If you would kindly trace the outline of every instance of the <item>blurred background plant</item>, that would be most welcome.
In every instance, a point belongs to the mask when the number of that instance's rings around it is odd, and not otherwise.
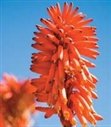
[[[30,84],[30,80],[29,79],[23,80],[18,80],[14,75],[10,75],[5,73],[3,76],[3,78],[0,82],[0,127],[31,127],[32,125],[31,119],[31,115],[35,112],[34,102],[34,98],[32,92],[34,91],[34,87]]]

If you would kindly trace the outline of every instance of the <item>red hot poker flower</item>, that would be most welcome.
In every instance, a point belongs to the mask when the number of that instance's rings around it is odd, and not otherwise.
[[[0,127],[24,127],[28,126],[28,125],[30,121],[30,116],[34,111],[34,98],[32,94],[32,91],[33,93],[35,89],[34,88],[30,83],[30,80],[19,81],[15,76],[7,74],[5,74],[4,73],[3,78],[0,82]]]
[[[84,57],[86,57],[95,59],[99,54],[97,50],[98,46],[97,43],[98,39],[96,37],[96,28],[88,25],[93,19],[86,19],[84,14],[78,11],[78,7],[73,9],[72,3],[68,4],[64,3],[63,9],[61,11],[59,4],[57,4],[48,8],[47,9],[50,19],[41,18],[41,22],[46,26],[37,25],[38,32],[34,32],[35,36],[33,39],[35,43],[31,45],[36,49],[40,51],[40,52],[32,54],[32,61],[31,70],[36,73],[40,73],[40,77],[32,80],[32,85],[36,86],[36,90],[35,94],[38,102],[43,102],[48,104],[48,107],[36,107],[40,111],[45,112],[45,117],[47,118],[57,113],[64,127],[70,127],[76,125],[76,121],[75,116],[77,116],[82,126],[85,127],[87,126],[87,122],[89,122],[94,126],[98,120],[102,120],[102,117],[96,113],[93,107],[92,99],[98,98],[97,94],[93,91],[96,87],[97,78],[89,72],[89,67],[95,67],[95,65],[91,62]]]

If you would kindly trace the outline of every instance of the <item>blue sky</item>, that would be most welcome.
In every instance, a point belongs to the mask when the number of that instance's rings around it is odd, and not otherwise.
[[[31,63],[30,61],[31,53],[35,52],[35,50],[31,48],[33,33],[36,29],[35,25],[37,24],[41,24],[39,19],[42,17],[48,17],[46,10],[46,8],[58,2],[62,5],[65,1],[59,0],[58,1],[54,0],[46,1],[48,0],[1,0],[0,7],[0,15],[1,13],[0,22],[0,29],[1,27],[0,36],[0,80],[2,75],[5,72],[11,73],[15,75],[20,78],[35,77],[33,76],[37,76],[29,70],[30,65]],[[86,14],[88,18],[92,18],[95,20],[90,24],[97,27],[97,35],[99,39],[99,47],[100,55],[97,59],[92,61],[96,64],[96,69],[91,69],[91,72],[99,78],[99,82],[97,84],[97,92],[99,96],[99,99],[94,101],[94,106],[97,112],[101,114],[104,118],[105,119],[97,124],[97,125],[101,127],[111,127],[111,68],[110,70],[111,64],[111,13],[111,1],[109,0],[75,0],[69,1],[67,0],[67,2],[73,2],[74,6],[78,6],[80,9],[80,11]],[[49,127],[60,127],[59,119],[55,116],[47,120],[43,119],[43,114],[41,112],[38,116],[34,117],[36,123],[34,127],[43,127],[47,125]]]

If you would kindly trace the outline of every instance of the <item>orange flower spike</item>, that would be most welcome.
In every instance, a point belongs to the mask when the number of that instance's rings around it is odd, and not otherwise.
[[[34,32],[35,36],[34,40],[35,44],[31,45],[36,49],[41,51],[40,52],[32,55],[32,61],[31,70],[42,75],[37,79],[32,79],[32,83],[36,88],[35,96],[39,102],[44,102],[48,104],[48,108],[47,108],[42,112],[46,112],[46,116],[47,118],[54,114],[58,114],[60,120],[64,127],[70,127],[76,124],[75,119],[73,122],[73,116],[77,116],[82,126],[86,127],[88,122],[95,125],[98,120],[102,120],[102,117],[95,113],[91,106],[93,106],[92,99],[98,97],[94,91],[96,87],[97,79],[93,74],[91,74],[88,68],[91,67],[95,67],[95,65],[84,57],[95,59],[99,54],[97,50],[98,46],[98,38],[96,38],[96,28],[87,25],[93,20],[91,19],[85,19],[87,16],[80,12],[78,12],[79,8],[77,7],[73,9],[72,3],[69,4],[65,2],[61,11],[60,6],[58,3],[54,6],[47,8],[48,13],[50,17],[50,19],[41,18],[41,22],[46,26],[42,26],[36,25],[39,32]],[[38,110],[42,111],[39,107]],[[55,112],[52,112],[54,108]]]

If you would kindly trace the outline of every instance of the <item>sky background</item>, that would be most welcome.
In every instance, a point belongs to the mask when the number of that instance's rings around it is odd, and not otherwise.
[[[5,72],[13,74],[20,78],[34,77],[38,75],[36,75],[30,71],[31,57],[31,53],[35,52],[35,50],[31,48],[31,44],[33,43],[32,38],[34,36],[33,33],[36,29],[35,25],[37,24],[41,24],[40,22],[40,18],[42,17],[46,18],[48,17],[47,13],[46,8],[59,2],[61,6],[62,6],[65,1],[59,0],[58,1],[54,0],[49,0],[51,1],[45,0],[1,0],[0,7],[0,62],[0,80],[2,75]],[[67,2],[73,2],[74,6],[78,6],[80,9],[80,11],[86,14],[88,18],[92,18],[95,20],[90,24],[97,27],[97,35],[99,39],[99,47],[100,54],[97,60],[92,61],[96,64],[96,68],[90,70],[92,73],[98,77],[99,81],[97,84],[97,92],[99,96],[99,99],[95,100],[94,101],[94,106],[97,112],[101,114],[104,118],[104,120],[99,122],[98,122],[97,126],[100,127],[111,127],[111,0],[75,0],[69,1],[67,0]],[[35,123],[34,127],[42,127],[46,126],[51,127],[60,127],[60,123],[57,117],[55,116],[49,119],[45,120],[43,116],[43,113],[39,113],[37,116],[33,116]]]

